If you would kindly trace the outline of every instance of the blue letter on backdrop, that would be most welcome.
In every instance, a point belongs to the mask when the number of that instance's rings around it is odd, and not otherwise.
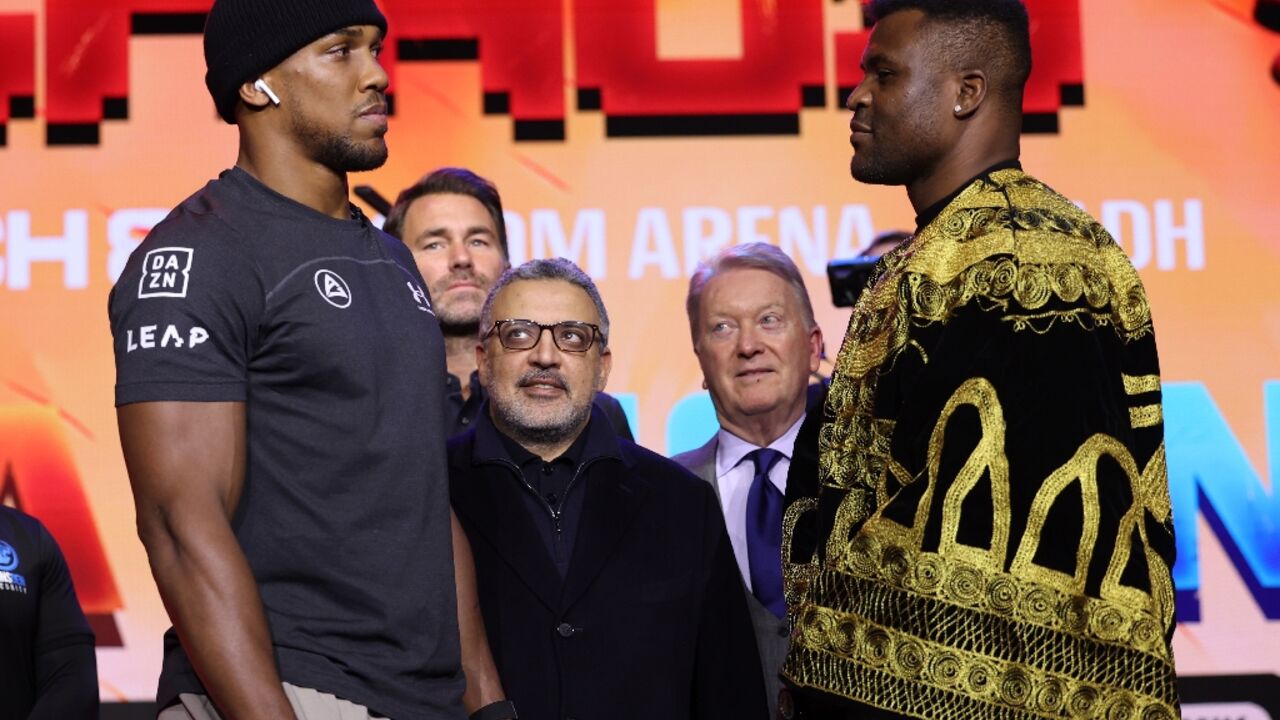
[[[1200,575],[1196,515],[1202,513],[1267,619],[1280,619],[1280,432],[1280,381],[1269,381],[1263,384],[1270,485],[1266,488],[1203,383],[1173,383],[1165,385],[1163,395],[1167,454],[1178,555],[1174,570],[1179,621],[1198,621],[1200,617],[1199,599]]]

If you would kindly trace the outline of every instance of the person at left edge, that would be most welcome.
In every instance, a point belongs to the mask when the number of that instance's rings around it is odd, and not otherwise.
[[[40,521],[15,509],[0,504],[0,718],[20,720],[96,720],[100,708],[93,633],[78,602],[70,573],[57,543]]]
[[[501,275],[482,308],[477,362],[490,400],[470,431],[448,442],[453,504],[474,548],[478,592],[495,659],[509,694],[527,718],[595,720],[762,720],[766,716],[763,683],[745,597],[714,490],[675,463],[617,436],[592,398],[606,382],[612,362],[608,313],[592,280],[567,259],[533,260]]]
[[[117,369],[116,399],[122,445],[134,493],[139,533],[174,630],[168,633],[157,698],[163,719],[250,718],[457,720],[501,697],[480,624],[466,539],[452,525],[444,460],[443,349],[438,324],[412,258],[403,245],[376,229],[348,201],[347,172],[378,168],[387,158],[386,75],[378,60],[387,22],[372,0],[216,0],[204,28],[206,82],[221,117],[239,127],[237,164],[180,204],[135,250],[109,299]]]

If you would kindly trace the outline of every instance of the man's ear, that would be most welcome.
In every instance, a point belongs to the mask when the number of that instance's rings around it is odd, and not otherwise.
[[[238,93],[240,100],[247,106],[255,110],[261,110],[273,104],[272,99],[266,92],[257,85],[259,78],[255,78],[247,81],[240,86]]]
[[[974,68],[966,71],[961,75],[956,95],[954,112],[957,118],[966,118],[975,113],[985,100],[988,90],[987,78],[983,70]]]
[[[814,328],[809,333],[808,341],[809,343],[809,373],[812,374],[818,371],[821,362],[823,351],[823,335],[820,326],[815,324]]]
[[[611,371],[612,359],[612,353],[610,349],[606,347],[602,352],[600,359],[600,367],[597,375],[595,391],[599,392],[603,391],[607,383],[607,380]]]

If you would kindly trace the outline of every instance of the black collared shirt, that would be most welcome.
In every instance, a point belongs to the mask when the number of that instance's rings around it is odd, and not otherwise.
[[[567,575],[584,504],[587,466],[604,458],[621,459],[613,428],[598,407],[592,407],[592,416],[585,428],[563,454],[550,462],[545,462],[496,428],[486,413],[476,419],[477,448],[482,460],[496,460],[514,467],[521,474],[511,479],[523,485],[520,492],[539,536],[544,539],[552,562],[562,579]]]
[[[581,462],[582,453],[586,443],[587,435],[584,431],[560,456],[550,461],[545,461],[540,457],[529,451],[499,430],[499,436],[512,462],[519,467],[528,487],[534,490],[546,503],[550,510],[558,513],[563,511],[567,492],[573,489],[570,485],[575,473]]]
[[[469,376],[469,394],[464,400],[459,379],[451,373],[446,373],[447,437],[454,437],[469,429],[480,411],[486,398],[486,394],[478,379],[478,373],[474,371]]]

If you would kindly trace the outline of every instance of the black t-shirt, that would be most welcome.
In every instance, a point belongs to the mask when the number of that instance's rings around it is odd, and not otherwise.
[[[244,487],[232,525],[259,587],[282,680],[339,696],[398,720],[460,718],[462,689],[444,445],[444,355],[441,333],[415,264],[407,248],[363,219],[336,220],[277,194],[237,167],[224,173],[175,209],[133,253],[109,300],[117,367],[116,404],[150,401],[234,401],[247,403],[247,456]],[[162,708],[183,692],[204,692],[173,632],[168,632],[158,698]]]
[[[65,560],[53,538],[38,520],[16,510],[0,505],[0,718],[29,718],[39,703],[38,718],[96,718],[98,693],[93,649],[94,636],[79,605]]]

